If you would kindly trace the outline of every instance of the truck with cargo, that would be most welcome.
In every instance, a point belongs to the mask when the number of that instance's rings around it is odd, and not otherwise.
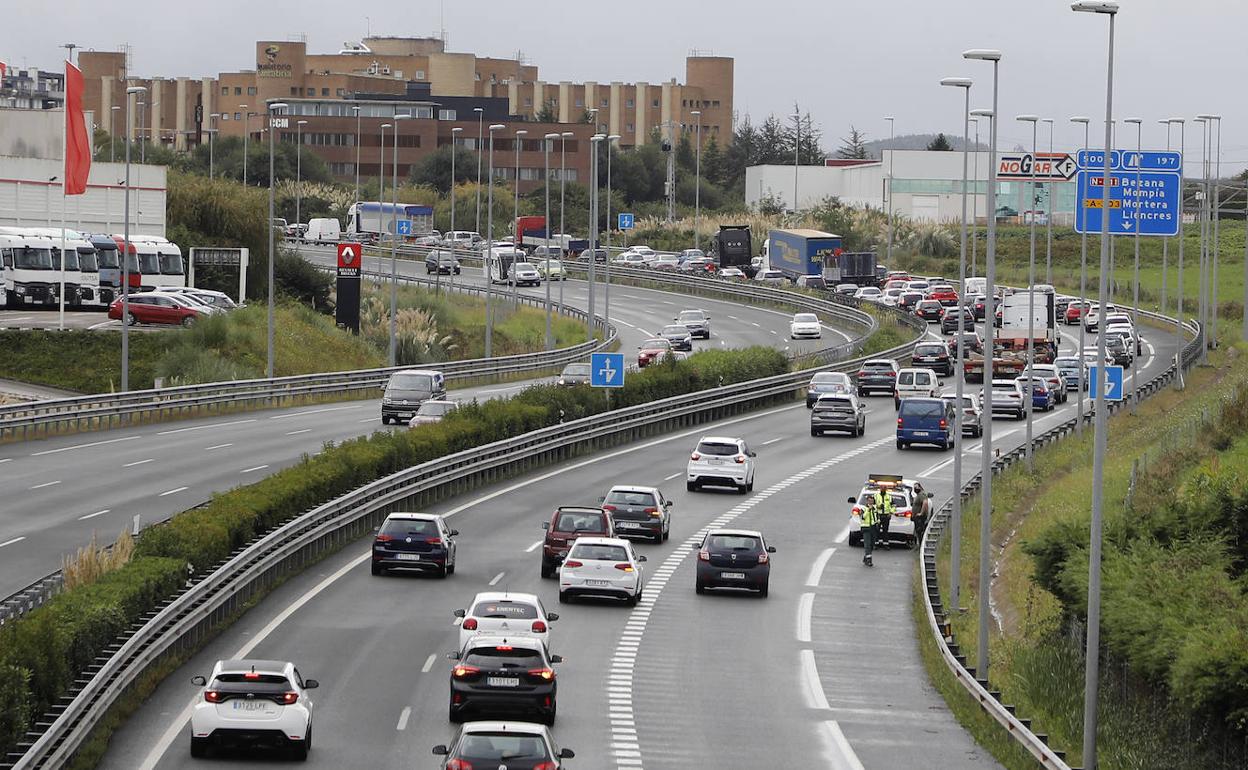
[[[734,267],[739,269],[751,278],[756,271],[751,264],[752,255],[752,239],[750,227],[746,225],[720,225],[719,230],[712,240],[712,254],[717,258],[720,268]]]
[[[846,252],[842,251],[834,254],[832,259],[826,261],[824,268],[824,278],[831,285],[850,283],[860,286],[875,286],[879,285],[875,252]]]
[[[769,269],[779,271],[792,281],[801,276],[823,276],[826,265],[834,263],[835,256],[841,252],[842,241],[841,236],[810,229],[771,230],[768,237],[765,262]]]
[[[1054,294],[1043,291],[1031,291],[1023,290],[1007,295],[1004,299],[1000,312],[1001,318],[998,342],[1005,351],[1018,351],[1025,356],[1029,334],[1037,362],[1050,363],[1055,358],[1058,345],[1058,331]]]
[[[433,230],[433,208],[427,205],[381,202],[355,202],[348,208],[348,223],[342,234],[343,241],[380,241],[384,235],[388,241],[389,236],[397,231],[401,233],[400,238],[413,238],[430,234]]]

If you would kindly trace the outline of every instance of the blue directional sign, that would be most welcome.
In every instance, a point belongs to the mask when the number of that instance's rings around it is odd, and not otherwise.
[[[618,213],[618,230],[629,230],[634,229],[635,218],[633,213]]]
[[[1167,171],[1124,171],[1110,173],[1110,184],[1108,232],[1112,235],[1134,235],[1138,233],[1145,236],[1173,236],[1178,234],[1181,216],[1181,189],[1179,173]],[[1081,170],[1077,176],[1077,209],[1075,213],[1075,232],[1101,233],[1105,182],[1103,171]]]
[[[1125,399],[1124,380],[1124,370],[1122,366],[1105,366],[1106,378],[1104,396],[1107,401],[1121,401]],[[1100,367],[1094,365],[1089,368],[1089,389],[1090,397],[1095,398],[1100,379]]]
[[[1148,151],[1112,150],[1110,159],[1111,170],[1169,171],[1178,172],[1182,171],[1182,157],[1179,152],[1165,151]],[[1076,160],[1080,170],[1102,170],[1104,166],[1104,151],[1100,150],[1078,151]]]
[[[625,366],[623,353],[593,353],[591,357],[591,386],[602,388],[620,388],[624,386],[624,376]]]
[[[412,220],[397,220],[396,226],[397,226],[397,235],[410,236],[412,233]]]

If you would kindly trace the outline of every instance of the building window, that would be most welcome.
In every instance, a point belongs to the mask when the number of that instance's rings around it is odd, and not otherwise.
[[[656,109],[660,107],[660,101],[658,98],[654,98],[651,104],[652,108],[656,108]]]
[[[228,96],[229,94],[229,87],[227,86],[223,86],[221,90],[221,95],[224,96]]]
[[[582,98],[576,98],[575,101],[575,107],[579,108],[583,108],[584,104],[584,102]]]
[[[682,107],[688,107],[688,100],[682,99]]]
[[[630,133],[634,132],[635,128],[633,123],[627,123],[626,126],[626,131]]]
[[[607,98],[602,98],[600,106],[604,108],[609,107],[609,99]]]
[[[341,88],[337,88],[336,91],[336,95],[341,98],[345,96],[345,89]]]
[[[326,97],[330,96],[330,89],[326,87],[321,89],[321,96]]]
[[[420,80],[425,80],[425,72],[422,70],[415,70],[415,79]]]
[[[711,127],[713,135],[714,134],[718,134],[719,132],[719,125],[715,125]]]
[[[228,121],[230,118],[230,114],[228,113],[221,113],[220,115],[220,119],[224,121]]]
[[[716,108],[720,107],[720,101],[718,100],[714,100],[711,102],[712,108]]]
[[[235,112],[234,115],[234,120],[238,121],[243,119],[240,112]]]
[[[452,109],[439,109],[438,114],[438,120],[447,121],[453,121],[457,119],[457,111]]]
[[[608,129],[608,124],[604,123],[600,123],[598,127],[599,133],[607,133]]]
[[[293,87],[293,85],[290,89],[290,95],[293,96],[298,96],[299,94],[299,88],[297,87]]]
[[[634,108],[635,104],[634,99],[630,98],[626,100],[626,107],[630,108]]]
[[[524,100],[524,106],[529,107],[533,106],[533,101],[531,97],[526,97]]]
[[[242,91],[241,87],[234,87],[234,95],[238,96],[242,96]]]
[[[253,86],[249,86],[247,89],[247,93],[249,96],[253,96],[257,94],[257,88]]]

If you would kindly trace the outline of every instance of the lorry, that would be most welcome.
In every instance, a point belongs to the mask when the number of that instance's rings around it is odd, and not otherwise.
[[[789,230],[773,230],[769,232],[764,262],[768,269],[780,271],[784,276],[794,281],[800,276],[823,276],[826,265],[835,264],[835,256],[841,252],[842,241],[841,236],[810,229],[793,229]]]
[[[824,277],[827,283],[831,285],[846,283],[855,284],[859,286],[879,286],[875,252],[842,252],[834,253],[833,259],[825,261],[824,272]]]
[[[1054,294],[1043,291],[1032,291],[1022,290],[1006,296],[1002,304],[999,343],[1005,351],[1018,351],[1025,355],[1029,334],[1037,362],[1050,363],[1054,360],[1058,346],[1058,332]]]
[[[348,223],[342,234],[344,241],[379,241],[384,234],[387,238],[397,231],[400,238],[413,238],[430,234],[433,230],[433,208],[427,205],[381,202],[356,202],[350,206],[347,213]]]
[[[752,240],[750,228],[746,225],[720,225],[719,230],[712,240],[712,253],[718,260],[719,268],[732,267],[740,269],[749,277],[753,277],[755,270],[751,263],[752,255]]]

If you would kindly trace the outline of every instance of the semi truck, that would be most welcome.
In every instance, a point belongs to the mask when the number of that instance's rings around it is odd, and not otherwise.
[[[433,230],[433,208],[427,205],[381,202],[355,202],[348,209],[348,223],[342,234],[343,241],[379,241],[383,234],[391,235],[397,232],[400,238],[413,238],[430,234]]]
[[[1058,345],[1058,331],[1054,295],[1048,292],[1023,290],[1007,295],[1002,302],[999,343],[1005,350],[1025,351],[1029,334],[1031,336],[1033,349],[1038,362],[1049,363],[1055,358]]]
[[[851,283],[861,286],[875,286],[879,284],[875,252],[842,252],[834,254],[831,260],[825,262],[824,277],[829,284]]]
[[[822,276],[827,265],[835,264],[835,256],[841,252],[842,241],[841,236],[810,229],[794,229],[790,230],[773,230],[769,232],[764,263],[770,269],[779,271],[792,280],[802,276]]]
[[[720,225],[718,233],[714,237],[712,243],[712,254],[717,257],[720,268],[729,267],[738,268],[752,278],[755,271],[751,263],[752,255],[752,240],[750,228],[746,225]]]

